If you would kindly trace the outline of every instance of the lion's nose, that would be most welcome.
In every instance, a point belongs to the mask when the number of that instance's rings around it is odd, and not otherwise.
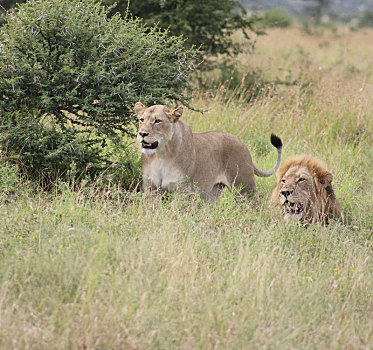
[[[289,190],[285,191],[281,191],[281,195],[282,195],[286,198],[291,194],[294,192],[292,191]]]
[[[139,132],[139,135],[144,138],[145,137],[149,135],[149,133],[147,132]]]

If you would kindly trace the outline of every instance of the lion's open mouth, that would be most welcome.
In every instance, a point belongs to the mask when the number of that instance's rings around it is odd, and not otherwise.
[[[145,149],[156,149],[158,146],[158,141],[156,141],[152,143],[148,143],[144,141],[142,143],[142,148]]]
[[[285,215],[299,215],[303,213],[304,209],[304,205],[301,203],[289,202],[287,199],[283,205]]]

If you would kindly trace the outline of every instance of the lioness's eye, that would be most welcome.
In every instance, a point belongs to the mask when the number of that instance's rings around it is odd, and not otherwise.
[[[299,183],[305,181],[305,179],[304,178],[300,178],[296,181]]]
[[[154,124],[158,124],[161,123],[162,120],[156,119],[154,122]]]
[[[285,179],[282,179],[281,182],[283,185],[285,183]]]
[[[143,124],[144,120],[142,117],[139,121],[140,121],[141,124],[142,122]]]

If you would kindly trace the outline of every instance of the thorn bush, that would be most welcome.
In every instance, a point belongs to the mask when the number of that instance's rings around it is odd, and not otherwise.
[[[121,136],[133,133],[133,104],[140,99],[146,104],[185,99],[182,93],[188,86],[188,75],[192,71],[196,49],[184,49],[182,37],[169,36],[167,31],[146,27],[138,20],[118,15],[110,16],[106,7],[92,0],[39,0],[19,5],[14,16],[8,16],[6,22],[0,29],[0,69],[2,76],[0,83],[0,143],[7,156],[18,161],[26,171],[33,175],[50,170],[53,174],[62,174],[73,165],[79,169],[98,168],[108,162],[116,147],[108,150],[107,143],[120,145]]]

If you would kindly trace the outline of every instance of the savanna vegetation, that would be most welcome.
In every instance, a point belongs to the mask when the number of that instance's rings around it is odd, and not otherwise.
[[[268,29],[266,36],[259,37],[254,55],[242,53],[235,58],[230,75],[211,70],[201,77],[211,82],[202,86],[190,78],[195,87],[189,104],[196,110],[188,109],[183,118],[195,131],[222,130],[236,134],[250,148],[256,166],[267,169],[274,163],[275,151],[268,141],[271,131],[281,136],[284,144],[283,158],[304,153],[313,155],[325,162],[334,175],[334,189],[347,221],[346,226],[334,221],[327,227],[312,225],[307,229],[295,224],[286,225],[267,208],[267,201],[276,178],[257,178],[258,191],[253,197],[237,200],[235,194],[225,191],[220,199],[212,205],[206,205],[197,198],[187,198],[182,194],[174,194],[166,198],[146,197],[137,191],[140,150],[134,138],[123,135],[126,156],[135,166],[132,189],[128,190],[110,174],[103,172],[93,180],[69,167],[64,179],[56,180],[51,189],[45,191],[22,172],[21,163],[8,158],[4,149],[1,154],[0,185],[0,349],[80,349],[213,348],[236,349],[370,349],[373,341],[373,169],[373,72],[373,31],[369,29],[356,30],[319,28],[311,35],[294,24],[290,27]],[[235,43],[245,39],[238,33],[232,37]]]
[[[254,14],[249,16],[239,0],[211,0],[202,2],[198,0],[185,0],[181,1],[169,0],[141,0],[123,1],[119,2],[112,0],[103,0],[104,4],[113,6],[112,11],[124,14],[128,11],[134,16],[142,19],[147,25],[168,29],[171,34],[177,36],[182,36],[185,40],[185,46],[199,48],[199,69],[208,69],[212,66],[216,65],[217,61],[212,58],[218,55],[225,55],[234,56],[243,51],[243,47],[232,40],[231,35],[239,30],[245,39],[245,45],[254,46],[256,36],[261,32],[255,24],[259,18]]]
[[[133,135],[133,104],[140,98],[147,103],[175,100],[184,100],[182,92],[189,84],[188,75],[192,69],[192,60],[197,50],[183,48],[184,40],[180,37],[169,36],[167,31],[145,27],[140,21],[117,14],[109,17],[107,8],[91,0],[78,1],[62,0],[56,1],[38,1],[20,5],[16,16],[7,16],[7,21],[0,33],[0,70],[4,73],[0,83],[0,123],[2,148],[8,158],[18,158],[18,163],[31,176],[44,178],[47,174],[49,178],[61,177],[72,164],[81,173],[88,169],[90,173],[96,173],[111,164],[111,153],[120,151],[121,135]],[[118,158],[116,165],[125,168],[126,161],[120,162]]]

